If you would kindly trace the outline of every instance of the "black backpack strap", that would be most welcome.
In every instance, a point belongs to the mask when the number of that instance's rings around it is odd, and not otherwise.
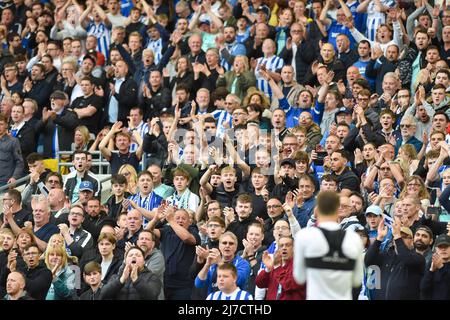
[[[328,230],[317,227],[323,234],[329,246],[329,250],[328,253],[321,257],[311,258],[306,258],[305,261],[308,268],[320,269],[335,270],[349,271],[353,270],[355,265],[356,261],[345,256],[342,250],[342,244],[346,235],[346,231],[341,230],[341,229],[333,231]]]

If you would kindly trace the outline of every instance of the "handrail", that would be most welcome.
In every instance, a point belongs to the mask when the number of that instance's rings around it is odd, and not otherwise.
[[[0,194],[1,194],[8,190],[12,187],[14,188],[19,186],[29,181],[30,177],[30,175],[29,174],[25,176],[16,180],[14,183],[10,183],[5,185],[1,187],[0,188]]]

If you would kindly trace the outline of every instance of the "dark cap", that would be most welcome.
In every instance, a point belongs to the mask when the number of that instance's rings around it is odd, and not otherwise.
[[[258,9],[257,7],[255,11],[256,13],[260,11],[263,11],[266,15],[268,18],[270,15],[270,10],[266,5],[262,5],[258,7]]]
[[[286,158],[282,160],[280,164],[280,166],[282,166],[286,164],[288,164],[294,167],[295,167],[295,160],[291,158]]]
[[[352,115],[352,111],[351,111],[345,107],[340,107],[336,113],[335,114],[335,121],[337,124],[337,116],[340,114]]]
[[[66,94],[63,91],[57,90],[53,92],[50,96],[50,100],[55,99],[64,100],[68,99],[67,98]]]
[[[351,111],[345,107],[341,107],[341,109],[340,107],[336,113],[336,115],[340,115],[338,114],[344,113],[350,115],[352,114],[352,111]]]
[[[446,234],[441,234],[436,238],[435,245],[436,247],[442,245],[450,246],[450,236]]]
[[[90,53],[84,56],[83,61],[88,59],[92,61],[95,66],[96,62],[96,61],[93,55],[97,53],[96,52],[94,53],[95,52],[90,52]]]

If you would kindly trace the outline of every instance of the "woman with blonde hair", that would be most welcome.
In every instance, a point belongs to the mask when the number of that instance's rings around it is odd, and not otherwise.
[[[53,280],[46,297],[46,300],[70,300],[75,293],[75,274],[68,266],[68,256],[65,247],[49,245],[45,253],[45,263],[48,269],[52,272]]]
[[[74,133],[74,141],[71,146],[71,151],[82,150],[87,151],[89,146],[90,140],[90,133],[87,127],[83,125],[79,125],[81,126],[76,127]]]
[[[133,195],[136,194],[137,190],[137,173],[134,167],[128,164],[127,164],[120,166],[118,173],[119,174],[124,175],[127,180],[128,184],[126,192],[127,192]]]
[[[400,147],[396,161],[398,161],[403,172],[404,177],[407,178],[415,172],[419,163],[419,161],[417,158],[417,152],[414,146],[410,144],[406,144]]]
[[[71,253],[70,249],[66,246],[66,243],[64,237],[60,234],[58,233],[51,236],[48,242],[48,245],[45,252],[42,254],[41,259],[45,259],[45,256],[47,251],[49,247],[60,247],[65,249],[68,257],[68,263],[77,265],[78,263],[78,259],[76,256],[72,256]]]

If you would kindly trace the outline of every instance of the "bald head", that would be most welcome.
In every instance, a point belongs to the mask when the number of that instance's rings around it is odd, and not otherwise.
[[[25,287],[26,281],[23,275],[19,272],[12,272],[8,275],[6,285],[6,290],[8,294],[11,298],[16,299],[20,298],[21,295]]]

